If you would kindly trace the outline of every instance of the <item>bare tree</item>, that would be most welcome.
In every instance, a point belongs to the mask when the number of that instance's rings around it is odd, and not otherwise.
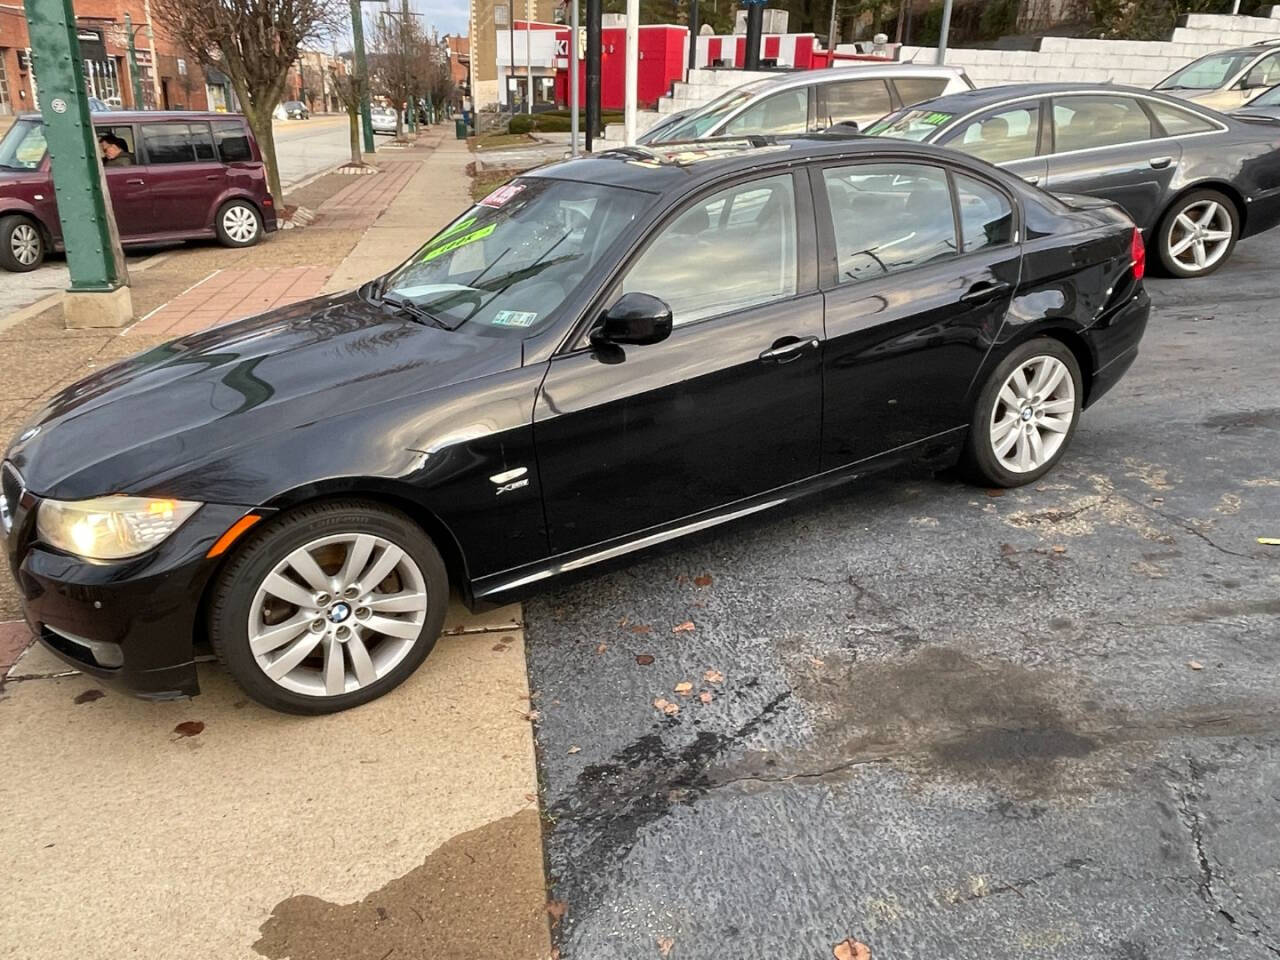
[[[282,197],[272,124],[273,112],[283,94],[290,67],[297,61],[300,47],[307,41],[324,39],[336,29],[349,5],[341,0],[152,0],[153,18],[170,38],[193,52],[206,65],[218,68],[229,76],[244,114],[259,143],[266,166],[269,188],[278,203]]]
[[[351,157],[350,165],[355,166],[363,166],[363,161],[360,143],[360,109],[367,83],[362,79],[339,68],[336,63],[330,66],[330,84],[348,114]]]
[[[404,139],[404,110],[411,97],[418,97],[425,92],[431,65],[430,41],[422,27],[413,16],[383,14],[378,20],[372,35],[372,53],[370,57],[371,86],[374,91],[390,100],[397,110],[397,139]]]

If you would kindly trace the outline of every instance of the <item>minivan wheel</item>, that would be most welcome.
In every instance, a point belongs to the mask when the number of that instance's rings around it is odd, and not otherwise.
[[[217,655],[247,694],[267,707],[296,714],[323,714],[344,710],[377,698],[403,682],[430,653],[442,628],[448,601],[448,581],[443,560],[432,542],[411,519],[398,511],[364,501],[344,501],[299,508],[273,519],[241,547],[217,578],[209,609],[209,632]]]
[[[223,245],[231,247],[246,247],[257,243],[262,233],[262,223],[260,215],[252,203],[242,200],[231,200],[219,210],[215,221],[218,238]]]
[[[1161,265],[1170,275],[1181,278],[1203,276],[1211,273],[1227,261],[1239,236],[1238,214],[1232,201],[1218,191],[1202,190],[1193,192],[1179,199],[1166,213],[1159,224],[1156,244]]]
[[[964,457],[965,472],[977,482],[996,487],[1015,487],[1033,482],[1052,469],[1065,453],[1078,422],[1083,395],[1081,374],[1074,354],[1060,340],[1041,338],[1020,345],[1007,355],[991,374],[979,396],[969,430]]]
[[[28,218],[21,215],[10,215],[0,219],[0,267],[13,272],[26,272],[36,269],[43,261],[45,254],[45,245],[43,236],[39,226]]]

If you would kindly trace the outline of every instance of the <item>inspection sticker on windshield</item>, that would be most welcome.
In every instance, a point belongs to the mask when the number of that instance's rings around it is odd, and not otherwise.
[[[507,310],[500,310],[495,313],[491,323],[497,326],[520,327],[531,327],[538,315],[536,312],[527,312]]]
[[[481,200],[479,204],[496,208],[504,205],[525,189],[525,185],[512,183],[500,187]]]

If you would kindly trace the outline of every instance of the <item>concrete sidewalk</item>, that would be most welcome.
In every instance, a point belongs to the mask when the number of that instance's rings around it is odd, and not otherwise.
[[[17,660],[0,692],[0,753],[7,765],[0,789],[0,861],[8,865],[6,896],[0,899],[0,957],[82,960],[143,956],[185,960],[267,957],[273,960],[473,960],[480,957],[547,960],[550,950],[530,710],[519,607],[473,616],[454,604],[437,648],[412,678],[381,700],[333,717],[301,718],[272,713],[249,701],[215,662],[200,665],[201,696],[188,702],[146,703],[102,687],[35,646]],[[470,156],[450,140],[430,156],[411,149],[392,162],[416,161],[418,168],[330,280],[331,289],[349,287],[395,264],[469,203],[464,166]],[[21,628],[0,624],[0,654],[14,647]],[[51,338],[47,349],[67,353],[78,341]]]

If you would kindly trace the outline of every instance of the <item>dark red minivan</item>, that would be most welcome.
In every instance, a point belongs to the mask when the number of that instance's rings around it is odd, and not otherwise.
[[[104,156],[104,170],[121,241],[126,246],[199,238],[216,238],[226,246],[250,246],[278,226],[259,148],[243,116],[233,114],[151,111],[98,113],[92,119]],[[38,113],[20,116],[0,143],[0,266],[11,271],[30,271],[39,265],[48,250],[62,250],[63,244],[43,126]]]

